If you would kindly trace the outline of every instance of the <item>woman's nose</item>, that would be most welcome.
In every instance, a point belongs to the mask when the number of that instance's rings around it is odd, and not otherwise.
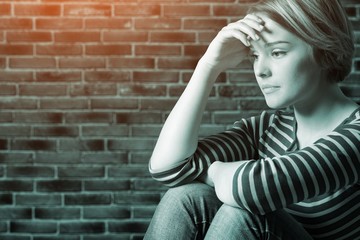
[[[261,59],[259,58],[257,62],[254,66],[254,71],[257,77],[264,78],[270,77],[272,73],[271,72],[269,65],[266,60],[267,59]]]

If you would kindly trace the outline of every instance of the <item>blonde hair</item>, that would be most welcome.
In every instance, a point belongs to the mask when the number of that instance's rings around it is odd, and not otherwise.
[[[266,14],[272,19],[287,29],[312,46],[315,59],[321,68],[323,68],[329,80],[337,82],[344,80],[347,75],[351,72],[353,55],[355,50],[354,45],[354,39],[351,25],[341,4],[336,0],[266,0],[258,3],[249,10],[249,13],[261,12]]]

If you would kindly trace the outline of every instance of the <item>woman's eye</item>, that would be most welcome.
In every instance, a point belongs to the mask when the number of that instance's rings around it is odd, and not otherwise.
[[[287,54],[286,53],[285,51],[281,51],[277,50],[278,51],[273,51],[272,54],[273,57],[278,58],[283,56]]]
[[[251,61],[254,61],[258,59],[258,55],[253,53],[248,55],[250,56],[249,57]]]

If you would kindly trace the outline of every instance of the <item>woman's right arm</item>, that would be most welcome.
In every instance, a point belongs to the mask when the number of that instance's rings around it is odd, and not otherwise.
[[[256,31],[261,31],[263,28],[263,22],[254,15],[249,15],[238,22],[232,23],[222,29],[210,44],[204,56],[200,59],[186,88],[169,115],[162,129],[150,160],[150,168],[154,171],[159,171],[169,169],[193,154],[197,148],[198,138],[198,133],[208,97],[218,75],[223,71],[229,68],[237,66],[243,60],[247,57],[249,42],[247,35],[256,41]]]

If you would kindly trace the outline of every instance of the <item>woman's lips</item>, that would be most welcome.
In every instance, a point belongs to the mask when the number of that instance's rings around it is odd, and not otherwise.
[[[269,94],[273,93],[279,90],[280,88],[279,86],[265,85],[261,87],[263,92],[263,93],[268,94]]]

